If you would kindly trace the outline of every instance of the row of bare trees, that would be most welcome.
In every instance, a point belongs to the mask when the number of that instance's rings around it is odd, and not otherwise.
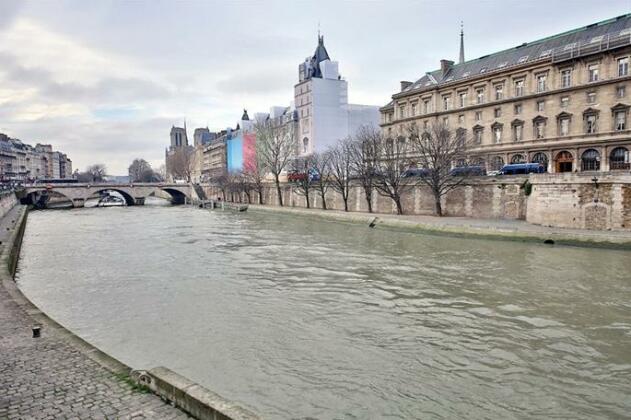
[[[220,176],[214,180],[220,188],[225,199],[231,199],[232,194],[245,195],[248,201],[252,202],[252,192],[256,192],[259,204],[263,204],[263,194],[267,173],[273,177],[279,206],[283,206],[281,174],[287,172],[289,181],[294,187],[295,192],[305,197],[306,207],[311,208],[314,195],[319,196],[322,208],[327,209],[327,191],[334,190],[342,197],[345,212],[349,210],[349,197],[352,185],[358,185],[362,188],[369,212],[373,212],[373,196],[375,192],[392,200],[399,214],[403,214],[402,197],[420,183],[426,185],[433,193],[436,215],[443,216],[441,198],[451,190],[460,186],[467,176],[468,171],[451,171],[456,164],[466,164],[468,141],[463,131],[454,131],[446,125],[438,123],[422,129],[413,124],[408,126],[404,134],[394,137],[384,135],[379,128],[368,126],[362,127],[354,137],[340,140],[323,152],[317,152],[307,155],[297,155],[296,139],[291,125],[277,126],[267,123],[255,125],[256,141],[255,159],[240,173]]]

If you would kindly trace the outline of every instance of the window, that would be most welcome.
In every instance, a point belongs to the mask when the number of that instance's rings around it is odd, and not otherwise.
[[[501,107],[498,107],[494,109],[494,117],[496,118],[500,118],[501,116]]]
[[[537,92],[544,92],[546,89],[546,83],[547,75],[545,74],[541,74],[536,76],[537,88]]]
[[[588,149],[582,154],[581,159],[581,171],[596,171],[600,170],[600,154],[597,150],[593,149]]]
[[[587,103],[591,104],[596,102],[596,92],[588,92],[587,95]]]
[[[500,84],[495,86],[495,98],[496,100],[500,100],[503,99],[503,84]]]
[[[443,123],[443,125],[447,126],[449,123],[448,117],[443,117],[442,121]]]
[[[475,121],[481,121],[482,119],[482,111],[477,111],[475,114]]]
[[[458,123],[461,125],[463,125],[465,120],[465,118],[463,114],[460,114],[458,117]]]
[[[594,82],[599,80],[599,68],[598,64],[590,64],[592,65],[588,65],[588,82]]]
[[[585,115],[585,132],[588,134],[592,134],[597,132],[597,114],[593,113],[590,113]]]
[[[501,143],[502,139],[502,135],[503,127],[501,124],[497,124],[493,126],[493,137],[494,143]]]
[[[619,98],[624,98],[626,93],[626,89],[625,86],[617,86],[616,89],[616,96]]]
[[[545,101],[537,101],[536,104],[536,108],[537,112],[543,112],[545,109]]]
[[[610,170],[627,170],[631,169],[631,165],[629,153],[628,149],[624,147],[618,147],[613,149],[610,155],[609,166],[610,164]]]
[[[429,123],[426,119],[426,121],[423,121],[423,130],[426,131],[427,131],[429,127]]]
[[[618,66],[618,76],[627,76],[629,73],[629,59],[628,57],[624,57],[617,60]]]
[[[415,116],[417,112],[417,105],[416,103],[412,103],[411,106],[411,116]]]
[[[545,137],[545,128],[546,124],[545,119],[536,119],[534,122],[534,128],[535,138],[537,139],[541,139]]]
[[[566,69],[561,72],[561,84],[563,88],[566,88],[571,86],[571,77],[572,73],[571,69]]]
[[[474,134],[474,139],[475,143],[480,144],[482,141],[483,128],[474,128],[473,132]]]
[[[459,93],[459,105],[461,108],[466,106],[467,92],[463,92]]]
[[[565,136],[569,135],[570,122],[570,118],[568,117],[562,117],[560,118],[559,119],[559,135],[561,136]]]
[[[570,98],[569,96],[562,96],[560,99],[560,104],[561,108],[566,108],[569,106]]]
[[[618,111],[615,111],[614,116],[615,125],[614,128],[617,131],[621,131],[626,130],[626,126],[627,112],[622,110]]]
[[[477,104],[481,104],[484,103],[484,89],[482,88],[480,88],[476,90]]]
[[[425,99],[424,101],[423,99],[424,113],[426,114],[431,112],[431,103],[429,99]]]
[[[524,80],[516,80],[514,83],[514,96],[518,97],[523,95],[524,93]]]
[[[523,138],[523,123],[519,123],[517,124],[513,124],[513,140],[516,141],[521,141]]]
[[[526,159],[525,159],[524,155],[517,153],[519,154],[516,154],[511,157],[511,162],[512,164],[516,164],[525,163]]]
[[[548,158],[546,154],[542,152],[538,152],[533,155],[533,156],[531,160],[532,163],[537,163],[547,169],[548,165]]]
[[[444,96],[443,97],[443,110],[449,110],[451,107],[451,96],[447,95],[446,95]]]
[[[307,153],[308,152],[309,140],[306,136],[304,139],[303,137],[303,153]]]
[[[504,165],[504,159],[500,156],[496,156],[492,159],[491,164],[491,169],[496,171],[501,169]]]
[[[521,104],[517,104],[516,106],[515,104],[515,115],[517,115],[521,114]]]
[[[399,118],[405,118],[405,106],[403,105],[402,104],[399,108]]]

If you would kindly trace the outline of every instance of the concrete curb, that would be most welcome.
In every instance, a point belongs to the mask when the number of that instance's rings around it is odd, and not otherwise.
[[[44,313],[21,292],[14,280],[14,276],[18,260],[27,219],[28,210],[27,206],[20,206],[15,226],[10,235],[0,255],[0,282],[7,291],[13,301],[37,324],[44,327],[41,334],[55,334],[85,355],[113,374],[128,377],[137,384],[148,388],[155,394],[194,417],[201,420],[260,420],[258,416],[234,404],[209,390],[166,368],[162,367],[155,368],[148,371],[135,371],[127,365],[105,353],[73,333]]]
[[[250,205],[249,210],[254,211],[281,213],[312,217],[341,222],[369,225],[374,228],[382,228],[401,231],[453,237],[540,243],[570,246],[628,250],[631,250],[631,238],[608,236],[598,237],[588,234],[582,235],[569,232],[563,233],[552,231],[548,233],[538,232],[529,232],[507,229],[499,227],[494,229],[490,228],[466,226],[451,226],[419,222],[411,220],[399,219],[395,215],[385,214],[360,214],[352,212],[342,212],[327,210],[294,208],[254,205]]]

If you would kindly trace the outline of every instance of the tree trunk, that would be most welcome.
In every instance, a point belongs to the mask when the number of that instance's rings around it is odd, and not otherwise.
[[[262,205],[263,203],[263,189],[261,188],[260,187],[258,191],[259,199],[259,204]]]
[[[278,202],[281,207],[283,206],[282,195],[279,178],[278,174],[275,174],[275,181],[278,197]]]
[[[344,205],[344,211],[347,212],[348,212],[348,196],[343,196],[342,199],[343,197]]]
[[[395,195],[395,197],[393,199],[395,202],[397,209],[397,214],[399,215],[403,215],[403,210],[400,197],[397,195]]]
[[[434,192],[435,204],[435,212],[436,216],[442,217],[443,215],[442,209],[441,198],[440,194],[436,192]]]
[[[364,191],[366,192],[365,197],[367,202],[368,212],[371,213],[373,212],[372,203],[372,194],[368,192]]]
[[[326,200],[325,197],[325,193],[321,191],[322,204],[322,208],[323,210],[327,210]]]
[[[310,199],[308,190],[307,189],[305,194],[306,204],[306,208],[309,209],[310,207]]]

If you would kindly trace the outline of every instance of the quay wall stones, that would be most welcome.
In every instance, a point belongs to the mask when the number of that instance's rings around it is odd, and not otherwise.
[[[10,191],[0,192],[0,219],[4,217],[18,202],[18,200],[14,192]]]
[[[593,172],[594,173],[538,174],[515,176],[473,177],[443,197],[442,206],[445,215],[489,219],[525,220],[529,223],[553,227],[602,230],[631,230],[631,173]],[[432,215],[434,210],[434,199],[427,186],[417,184],[406,187],[401,199],[404,213],[410,215]],[[349,193],[348,210],[354,212],[368,212],[368,206],[363,188],[357,184],[353,184]],[[297,192],[295,186],[284,182],[281,187],[284,205],[288,207],[306,207],[305,197]],[[371,202],[374,213],[396,214],[396,206],[390,198],[381,195],[374,190]],[[344,204],[340,194],[330,188],[325,195],[328,209],[344,210]],[[265,185],[263,192],[263,204],[278,205],[277,192],[273,182]],[[204,185],[205,194],[210,198],[224,197],[219,185]],[[247,202],[247,196],[242,192],[227,192],[226,201]],[[313,189],[310,195],[312,208],[322,208],[322,201],[319,192]],[[258,203],[258,193],[253,190],[250,195],[252,203]]]

